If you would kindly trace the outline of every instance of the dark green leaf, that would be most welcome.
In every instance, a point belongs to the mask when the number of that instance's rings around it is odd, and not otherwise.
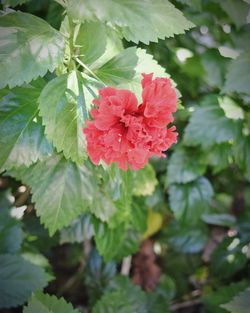
[[[171,223],[165,230],[163,229],[163,241],[169,244],[177,251],[183,253],[197,253],[201,251],[204,247],[207,242],[208,237],[207,235],[207,231],[203,224],[195,227],[188,227],[188,225],[183,226],[176,223]]]
[[[202,301],[204,305],[207,312],[210,313],[228,313],[228,311],[221,307],[220,306],[220,305],[228,302],[229,301],[236,295],[241,291],[242,291],[249,285],[247,281],[242,281],[237,283],[233,283],[227,286],[221,286],[215,291],[208,293],[202,297]]]
[[[222,305],[222,307],[232,313],[247,313],[249,312],[250,302],[250,288],[247,288],[247,289],[234,297],[229,303],[225,304]]]
[[[115,281],[111,283],[108,290],[101,298],[93,308],[93,313],[150,313],[147,309],[147,296],[139,287],[132,284],[127,277],[118,277]]]
[[[90,298],[91,304],[92,304],[99,300],[108,284],[112,280],[116,273],[116,264],[113,262],[104,262],[103,258],[101,257],[95,249],[93,249],[90,254],[87,265],[86,271],[84,277],[85,284],[88,286],[87,290]]]
[[[243,170],[245,175],[249,182],[250,180],[250,137],[248,136],[242,136],[240,137],[239,137],[234,146],[234,152],[235,160],[239,167]]]
[[[201,177],[194,181],[186,184],[175,184],[170,186],[169,190],[170,202],[170,206],[176,218],[180,221],[191,224],[195,224],[200,221],[201,215],[207,211],[213,195],[213,189],[209,181],[205,177]]]
[[[28,262],[19,256],[7,254],[2,254],[0,257],[0,262],[1,266],[0,271],[0,308],[4,308],[15,307],[22,304],[26,301],[33,291],[44,288],[46,286],[48,278],[44,270]]]
[[[4,5],[14,7],[18,5],[21,5],[31,0],[3,0],[0,2]]]
[[[127,256],[136,252],[139,246],[140,239],[138,233],[125,224],[121,224],[114,228],[110,228],[107,223],[102,223],[97,220],[94,221],[95,236],[95,240],[97,248],[99,252],[104,258],[107,261],[112,259],[119,260],[126,256]]]
[[[211,97],[207,99],[208,103],[204,101],[203,106],[196,109],[192,115],[189,123],[185,130],[184,140],[186,144],[191,146],[200,145],[206,147],[228,141],[236,138],[237,134],[238,134],[240,125],[238,121],[233,120],[226,117],[224,111],[219,107],[217,97]]]
[[[39,76],[44,76],[48,70],[52,72],[63,61],[64,51],[64,40],[62,35],[54,29],[45,21],[37,17],[27,13],[13,11],[0,17],[0,63],[1,67],[0,78],[0,89],[7,85],[11,88],[17,85],[21,85],[25,82],[27,83]]]
[[[53,153],[53,149],[52,147],[48,142],[44,135],[44,131],[41,122],[37,116],[38,110],[38,105],[37,100],[41,89],[31,86],[27,86],[22,88],[15,88],[10,91],[6,91],[6,94],[1,97],[0,102],[0,148],[1,152],[0,161],[0,169],[8,169],[22,165],[27,166]]]
[[[221,56],[218,50],[219,49],[210,49],[204,52],[201,56],[201,61],[204,68],[206,72],[206,80],[210,86],[218,88],[220,87],[221,88],[224,81],[224,77],[226,66],[227,59]]]
[[[211,273],[217,277],[224,278],[230,278],[236,273],[243,269],[247,262],[247,256],[242,251],[244,244],[238,237],[227,237],[217,246],[212,255],[210,266]]]
[[[227,214],[217,214],[215,213],[213,214],[206,213],[202,215],[202,220],[209,224],[221,226],[231,227],[235,225],[236,221],[236,219],[233,215]]]
[[[245,24],[247,24],[247,17],[249,13],[250,8],[249,4],[246,3],[242,0],[237,1],[231,0],[226,0],[222,1],[218,1],[223,10],[226,12],[236,26],[239,28]]]
[[[224,87],[222,91],[225,93],[230,93],[234,92],[241,93],[250,94],[249,82],[250,80],[250,50],[239,55],[237,59],[233,60],[230,66],[229,67],[226,77],[226,81]]]
[[[86,214],[77,218],[76,220],[72,221],[70,226],[63,228],[60,232],[60,242],[61,244],[66,243],[72,243],[76,242],[80,243],[90,239],[93,235],[93,227],[91,221],[91,216]]]
[[[35,206],[37,214],[41,218],[41,222],[48,228],[51,235],[55,233],[56,230],[69,225],[72,220],[82,213],[86,212],[88,206],[92,203],[95,193],[96,183],[92,177],[92,172],[86,165],[81,167],[78,166],[72,162],[66,160],[62,157],[57,155],[47,159],[32,166],[33,167],[19,169],[12,174],[31,186],[32,192],[33,193],[32,198],[36,206]]]
[[[181,148],[175,150],[175,151],[171,156],[170,160],[168,164],[167,179],[168,184],[177,183],[185,183],[190,182],[201,176],[205,173],[206,167],[206,160],[205,156],[201,153],[193,150],[189,150]]]
[[[232,144],[231,144],[227,142],[219,144],[218,144],[211,147],[207,150],[205,151],[207,158],[207,160],[208,164],[212,166],[213,173],[217,173],[224,169],[228,167],[230,163],[232,163],[233,160],[232,155]]]

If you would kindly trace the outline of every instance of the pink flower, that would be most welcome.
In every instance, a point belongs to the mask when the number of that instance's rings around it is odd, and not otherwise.
[[[139,105],[136,97],[130,90],[121,90],[110,87],[105,87],[99,91],[99,98],[93,101],[96,107],[91,110],[92,121],[87,121],[86,127],[83,131],[86,136],[88,153],[93,163],[97,165],[102,159],[107,165],[116,162],[119,168],[127,171],[128,165],[134,170],[142,168],[146,165],[148,159],[154,155],[161,157],[165,157],[163,151],[167,150],[172,144],[176,142],[177,136],[174,126],[167,128],[167,125],[173,121],[172,113],[176,111],[176,105],[177,99],[175,91],[171,84],[170,80],[166,78],[157,78],[152,80],[153,74],[143,74],[142,87],[143,88],[142,95],[143,102]]]

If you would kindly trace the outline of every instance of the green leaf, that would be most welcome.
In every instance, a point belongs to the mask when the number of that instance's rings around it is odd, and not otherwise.
[[[124,257],[134,253],[138,250],[140,238],[138,233],[132,229],[126,224],[124,223],[114,228],[110,228],[107,223],[102,223],[95,219],[94,224],[95,236],[95,240],[98,251],[104,258],[106,261],[113,260],[120,260]]]
[[[110,282],[115,276],[117,271],[115,262],[104,262],[103,258],[99,255],[96,249],[92,249],[88,259],[87,265],[84,277],[84,281],[86,286],[88,286],[87,290],[90,300],[91,306],[98,300],[100,299],[105,289]]]
[[[0,89],[7,85],[11,88],[17,85],[21,85],[25,82],[27,83],[39,76],[44,76],[48,70],[51,72],[63,61],[64,51],[64,40],[62,35],[54,29],[45,21],[37,17],[27,13],[23,13],[18,11],[19,12],[12,12],[0,16],[0,65],[1,69],[0,76]]]
[[[14,7],[18,5],[21,5],[31,0],[3,0],[1,1],[2,5]]]
[[[171,37],[176,34],[182,34],[186,30],[194,26],[194,25],[185,18],[182,13],[173,6],[169,1],[159,0],[149,1],[143,2],[139,0],[130,1],[128,0],[103,0],[105,1],[91,0],[73,0],[66,3],[66,8],[70,16],[81,21],[90,20],[99,20],[103,22],[108,22],[117,27],[126,40],[136,42],[140,41],[147,44],[151,41],[157,42],[158,38],[163,39],[166,37]]]
[[[177,148],[173,154],[172,154],[168,164],[167,178],[168,184],[177,183],[185,183],[190,182],[201,176],[205,173],[206,169],[206,160],[204,155],[198,152],[194,152],[193,150],[189,150],[181,148]],[[195,153],[195,158],[193,157]]]
[[[28,262],[19,256],[7,254],[2,254],[0,257],[0,262],[1,266],[0,271],[0,308],[4,308],[15,307],[22,304],[26,301],[33,291],[44,288],[47,283],[47,275],[43,269]]]
[[[236,218],[233,215],[224,213],[220,214],[215,214],[217,213],[212,214],[206,213],[202,215],[202,220],[208,224],[217,225],[219,226],[232,227],[234,226],[236,222]]]
[[[148,164],[142,169],[134,172],[133,175],[133,194],[137,196],[148,196],[152,194],[153,193],[158,182],[156,178],[156,174],[153,168],[150,164]]]
[[[227,310],[232,313],[247,313],[249,312],[250,302],[250,288],[247,288],[247,289],[240,293],[232,299],[229,303],[221,305],[221,306]]]
[[[136,52],[136,47],[131,47],[122,51],[122,52],[115,56],[110,60],[95,71],[95,73],[102,81],[108,85],[117,85],[128,82],[134,77],[135,73],[134,69],[137,63],[138,59]]]
[[[86,22],[81,24],[79,29],[77,39],[76,37],[75,45],[79,47],[79,52],[80,58],[84,64],[88,64],[90,65],[99,58],[103,55],[106,49],[107,41],[107,30],[104,24],[97,22]]]
[[[218,1],[223,10],[226,12],[236,26],[239,28],[245,24],[247,24],[247,18],[250,8],[249,4],[248,4],[241,0],[237,1],[231,0],[225,0],[223,1]]]
[[[53,147],[48,142],[44,135],[43,127],[40,120],[37,116],[38,112],[38,105],[37,100],[41,89],[29,85],[21,88],[17,87],[10,91],[2,91],[2,95],[0,101],[0,148],[1,152],[0,159],[0,170],[7,169],[23,165],[27,166],[53,153]]]
[[[66,160],[58,154],[28,168],[22,168],[10,173],[21,180],[22,180],[31,187],[33,195],[32,196],[32,200],[34,201],[37,214],[41,219],[41,221],[49,231],[50,235],[54,235],[55,231],[70,224],[72,220],[82,213],[87,211],[88,206],[92,205],[94,195],[96,194],[96,183],[90,168],[86,165],[79,167],[75,163]]]
[[[231,164],[233,160],[232,155],[233,157],[232,148],[232,144],[226,142],[224,143],[218,144],[211,147],[209,147],[209,149],[205,151],[205,153],[207,157],[207,163],[212,166],[212,170],[214,174],[218,173],[219,172],[227,167]]]
[[[42,116],[45,127],[45,132],[49,140],[51,140],[58,152],[62,151],[67,159],[70,159],[80,164],[85,160],[85,138],[82,130],[84,121],[87,117],[87,103],[89,106],[89,98],[94,98],[95,90],[93,86],[82,86],[78,75],[75,71],[70,73],[62,75],[50,81],[45,87],[40,95],[39,102],[40,115]]]
[[[187,225],[181,225],[177,223],[172,223],[165,229],[163,229],[163,233],[162,235],[163,241],[170,245],[176,251],[182,253],[198,253],[202,251],[207,242],[208,237],[206,228],[203,224],[195,227],[190,227]]]
[[[233,152],[235,159],[235,160],[238,165],[244,172],[246,178],[250,181],[250,140],[249,136],[242,136],[240,137],[239,137],[234,146]]]
[[[245,244],[242,238],[234,237],[225,237],[223,241],[219,243],[215,250],[213,251],[210,264],[210,272],[214,275],[219,278],[228,279],[240,271],[243,270],[247,263],[248,259],[246,254],[242,252],[242,249]],[[249,241],[247,239],[247,244]]]
[[[96,304],[93,309],[93,313],[150,313],[147,309],[147,297],[145,293],[137,286],[131,283],[127,277],[117,277],[115,281],[111,282],[110,286],[107,291]]]
[[[136,55],[138,59],[137,62],[136,66],[134,68],[135,73],[133,77],[130,81],[126,82],[120,84],[119,87],[122,88],[128,89],[135,93],[138,99],[141,99],[141,94],[142,90],[141,83],[142,77],[141,73],[151,73],[153,72],[155,77],[169,77],[169,74],[166,73],[164,68],[158,64],[156,60],[154,60],[152,55],[145,52],[147,51],[138,47],[136,50]]]
[[[71,303],[67,303],[63,298],[56,298],[56,296],[52,295],[44,294],[41,292],[36,292],[36,293],[32,295],[31,299],[29,300],[28,305],[24,307],[23,313],[35,313],[33,312],[40,313],[79,313],[81,312],[73,308],[73,307]]]
[[[229,301],[236,295],[241,291],[248,287],[249,283],[245,281],[240,281],[242,282],[234,283],[229,284],[231,285],[225,286],[221,286],[216,290],[212,292],[210,292],[206,294],[202,297],[202,301],[205,307],[207,313],[228,313],[228,311],[221,307],[221,304],[227,303]]]
[[[200,221],[201,215],[207,211],[213,195],[213,189],[209,181],[205,177],[201,177],[196,180],[192,182],[185,184],[175,184],[170,186],[169,191],[170,202],[170,206],[176,218],[181,221],[190,225],[195,224]]]
[[[237,120],[240,119],[244,119],[244,110],[234,101],[230,98],[226,96],[218,98],[218,99],[220,107],[224,110],[226,117]]]
[[[93,235],[93,227],[91,221],[91,216],[86,214],[82,216],[81,216],[77,219],[71,222],[70,226],[66,227],[68,228],[63,228],[60,232],[60,242],[61,244],[66,243],[76,243],[74,242],[80,243],[90,239]]]
[[[237,57],[237,59],[233,60],[231,64],[228,69],[228,71],[226,77],[226,81],[224,86],[222,90],[223,93],[230,93],[234,92],[247,94],[250,95],[249,83],[250,79],[250,50],[245,52],[244,52]]]
[[[20,249],[23,238],[22,228],[21,227],[21,223],[11,216],[11,208],[13,204],[9,199],[12,197],[9,191],[5,192],[0,192],[0,253],[16,253]]]
[[[235,139],[238,134],[240,127],[240,122],[226,117],[224,111],[220,108],[218,104],[218,100],[215,95],[204,101],[202,106],[197,108],[192,115],[189,123],[185,130],[184,141],[187,145],[191,146],[200,145],[205,148],[214,144],[218,144],[224,142]]]
[[[224,81],[224,79],[225,71],[228,60],[220,55],[218,49],[210,49],[201,54],[201,61],[204,68],[206,72],[206,80],[209,85],[216,88],[221,88]]]

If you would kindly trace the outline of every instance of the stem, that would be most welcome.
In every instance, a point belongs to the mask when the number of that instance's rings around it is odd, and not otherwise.
[[[95,78],[103,84],[106,85],[91,69],[86,65],[77,57],[75,57],[75,60],[86,70]]]

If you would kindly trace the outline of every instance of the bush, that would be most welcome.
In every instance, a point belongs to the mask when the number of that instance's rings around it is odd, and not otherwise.
[[[244,313],[248,311],[250,276],[249,266],[250,248],[250,109],[250,56],[249,1],[213,0],[171,1],[77,0],[2,0],[0,18],[0,181],[0,308],[5,312],[51,312],[55,313],[84,312],[103,313],[170,312]],[[114,90],[127,89],[127,103],[144,103],[133,109],[124,106],[122,111],[103,110],[100,105],[98,113],[93,113],[93,99],[99,99],[99,90],[108,86],[113,86],[112,96],[101,96],[104,106],[118,106],[112,102]],[[123,116],[129,112],[131,120],[123,121],[125,134],[131,126],[136,133],[137,146],[126,138],[125,153],[120,156],[121,145],[110,148],[117,141],[125,140],[111,120]],[[140,95],[150,79],[146,78],[142,89],[141,82],[143,72],[163,79],[152,82],[158,86],[151,95]],[[86,129],[101,114],[106,126],[88,135]],[[146,99],[158,104],[157,118],[151,118],[155,111],[145,113]],[[178,134],[177,144],[171,145],[176,139],[172,124],[176,126]],[[164,158],[155,157],[168,148]],[[108,134],[111,141],[103,143],[104,137]],[[172,121],[171,115],[175,110],[177,100],[177,110]],[[123,139],[116,139],[117,131]]]

